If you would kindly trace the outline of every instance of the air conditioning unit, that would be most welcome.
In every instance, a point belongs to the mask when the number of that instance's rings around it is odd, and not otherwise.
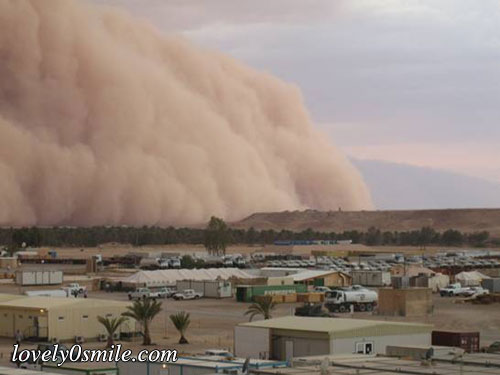
[[[98,341],[100,342],[104,342],[107,341],[107,335],[103,334],[100,334],[98,337]]]
[[[75,343],[78,344],[82,344],[84,341],[84,337],[82,336],[75,336]]]

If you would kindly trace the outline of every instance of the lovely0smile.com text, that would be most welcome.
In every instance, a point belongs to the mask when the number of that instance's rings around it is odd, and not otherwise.
[[[82,363],[93,362],[108,362],[112,363],[121,361],[122,362],[177,362],[177,350],[161,350],[157,349],[149,350],[141,350],[135,357],[130,349],[123,350],[122,344],[113,345],[108,349],[83,349],[81,345],[74,345],[69,349],[61,348],[56,343],[53,348],[44,350],[30,349],[19,349],[19,345],[15,343],[11,358],[11,362],[16,363],[30,363],[51,362],[56,363],[59,367],[68,362],[78,362]]]

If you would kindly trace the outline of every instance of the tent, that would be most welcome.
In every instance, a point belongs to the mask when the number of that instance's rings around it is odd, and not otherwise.
[[[458,273],[455,277],[455,281],[460,283],[463,286],[480,286],[483,279],[489,279],[490,277],[483,274],[477,271],[472,271],[470,272],[464,272]]]
[[[226,280],[234,278],[241,279],[252,279],[257,277],[237,268],[212,268],[210,269],[179,269],[148,271],[140,271],[128,277],[121,279],[123,285],[127,285],[137,287],[143,286],[148,287],[159,287],[176,285],[176,281],[187,280],[201,281],[212,280]]]

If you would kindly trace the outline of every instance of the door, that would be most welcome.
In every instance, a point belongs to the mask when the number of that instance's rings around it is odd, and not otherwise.
[[[290,361],[293,359],[294,349],[294,342],[290,340],[287,340],[285,343],[285,359],[286,361]]]
[[[357,342],[355,345],[355,353],[358,354],[362,354],[369,355],[374,353],[374,342],[370,341],[366,342]]]

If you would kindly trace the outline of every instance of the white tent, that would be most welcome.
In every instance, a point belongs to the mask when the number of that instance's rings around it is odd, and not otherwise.
[[[212,268],[210,269],[176,269],[168,270],[146,271],[140,271],[132,275],[121,280],[123,284],[135,286],[158,287],[169,286],[176,285],[176,281],[187,280],[193,280],[197,281],[210,280],[227,280],[232,278],[249,279],[257,277],[237,268]]]
[[[477,271],[472,271],[470,272],[464,272],[458,273],[455,277],[456,282],[458,282],[463,286],[480,286],[483,279],[489,279],[490,277],[483,274]]]

